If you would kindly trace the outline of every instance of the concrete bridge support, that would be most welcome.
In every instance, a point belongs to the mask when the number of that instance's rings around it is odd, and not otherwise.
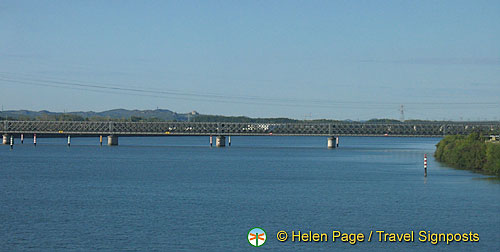
[[[108,144],[109,146],[113,146],[118,145],[118,136],[114,135],[109,135],[108,138]]]
[[[329,149],[336,148],[338,146],[337,143],[337,138],[335,137],[329,137],[327,142],[327,146]]]
[[[3,137],[2,144],[6,145],[10,143],[10,135],[8,134],[3,134]]]
[[[216,147],[225,147],[225,136],[217,136],[216,139]]]

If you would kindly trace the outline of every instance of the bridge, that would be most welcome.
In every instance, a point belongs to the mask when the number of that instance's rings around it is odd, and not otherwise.
[[[0,130],[3,135],[3,144],[9,144],[9,138],[13,138],[18,136],[22,138],[26,135],[53,135],[68,136],[68,144],[70,136],[101,136],[101,144],[103,135],[108,136],[108,145],[118,145],[118,136],[166,136],[170,135],[183,136],[216,136],[217,146],[225,146],[225,136],[262,136],[266,135],[281,136],[329,136],[328,146],[332,148],[335,144],[330,145],[330,141],[338,141],[338,136],[389,136],[412,137],[440,137],[450,134],[467,134],[479,131],[487,134],[500,132],[500,122],[490,123],[473,122],[469,123],[464,122],[450,123],[387,123],[389,124],[351,122],[329,123],[242,123],[208,122],[116,122],[64,121],[3,121],[3,128],[0,123]]]

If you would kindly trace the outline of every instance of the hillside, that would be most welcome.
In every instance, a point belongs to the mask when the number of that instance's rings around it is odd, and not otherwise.
[[[113,109],[101,112],[87,111],[70,112],[64,113],[56,112],[52,112],[44,110],[40,111],[18,110],[13,110],[0,112],[0,118],[4,119],[6,118],[12,120],[71,120],[75,121],[92,120],[98,121],[99,120],[136,120],[140,121],[144,120],[151,121],[188,121],[189,117],[196,116],[198,113],[194,111],[190,113],[177,113],[166,109],[146,110]]]
[[[177,121],[182,122],[186,121],[199,122],[234,122],[257,123],[298,123],[302,122],[317,123],[357,123],[384,124],[401,123],[401,121],[390,119],[372,119],[365,121],[339,120],[325,119],[304,120],[285,118],[254,118],[243,116],[204,115],[194,111],[187,113],[178,113],[167,109],[145,110],[114,109],[100,112],[88,111],[67,112],[63,113],[59,112],[53,112],[45,110],[38,111],[22,110],[9,110],[0,112],[0,120],[34,120],[57,121],[117,121],[148,122]],[[445,121],[406,120],[404,123],[437,123],[444,124],[453,122]],[[494,124],[499,122],[490,122]],[[490,123],[484,121],[483,123]]]

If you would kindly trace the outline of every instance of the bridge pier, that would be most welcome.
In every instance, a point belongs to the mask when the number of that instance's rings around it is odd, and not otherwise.
[[[111,146],[118,145],[118,136],[114,135],[109,135],[108,138],[108,145]]]
[[[329,137],[327,141],[327,147],[330,149],[338,147],[337,140],[339,139],[335,137]]]
[[[222,135],[216,137],[216,147],[225,147],[225,136],[220,136]]]
[[[6,145],[9,144],[10,139],[10,135],[8,134],[3,134],[3,139],[2,144]]]

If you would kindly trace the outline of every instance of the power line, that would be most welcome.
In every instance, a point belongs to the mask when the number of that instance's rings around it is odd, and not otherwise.
[[[167,95],[186,96],[210,98],[219,98],[237,100],[241,99],[255,101],[257,100],[262,101],[301,103],[334,104],[352,104],[375,105],[400,105],[400,102],[376,101],[351,101],[333,100],[311,99],[286,98],[254,96],[245,96],[229,94],[198,92],[188,92],[176,90],[156,89],[148,89],[136,87],[125,87],[109,83],[85,82],[70,80],[65,80],[51,79],[36,77],[24,77],[27,76],[35,76],[28,74],[24,74],[0,72],[0,79],[6,81],[29,81],[33,83],[44,83],[67,86],[75,86],[88,88],[112,90],[124,91],[142,93],[157,94],[159,93]],[[500,103],[496,102],[405,102],[405,104],[416,105],[493,105],[500,106]],[[20,75],[22,77],[16,77]]]
[[[134,93],[126,92],[122,90],[106,90],[106,93],[125,95],[139,96],[159,98],[164,98],[180,100],[187,101],[192,101],[211,102],[231,104],[238,103],[236,104],[257,105],[282,106],[291,107],[299,106],[304,107],[313,107],[320,108],[318,107],[329,108],[339,108],[339,105],[304,104],[296,103],[280,103],[279,101],[275,102],[260,102],[240,101],[228,99],[214,99],[204,98],[182,97],[177,97],[169,95],[159,95],[139,93]],[[16,83],[25,85],[47,87],[60,88],[74,90],[78,90],[92,92],[102,93],[102,90],[98,89],[85,88],[69,86],[63,86],[51,84],[30,82],[26,81],[12,80],[8,80],[10,84]],[[367,107],[363,106],[359,106],[360,104],[357,106],[351,106],[348,108],[355,109],[366,109]],[[0,78],[0,81],[7,81],[6,79]]]
[[[349,109],[388,109],[394,106],[395,102],[352,101],[335,101],[312,99],[306,99],[274,98],[255,96],[244,96],[226,95],[218,93],[210,93],[184,92],[176,90],[156,90],[134,87],[125,87],[114,84],[61,80],[33,77],[29,74],[17,74],[0,72],[0,80],[9,83],[16,83],[28,85],[79,90],[85,91],[98,92],[104,90],[108,93],[145,96],[149,97],[208,102],[229,103],[234,103],[252,105],[291,106],[319,107],[330,108],[339,108],[347,105]],[[460,106],[480,106],[483,108],[495,108],[500,107],[500,103],[480,102],[419,102],[417,103],[407,102],[407,104],[428,107],[427,109],[442,109],[443,105],[453,106],[454,109]],[[402,104],[400,110],[404,121],[404,108]],[[26,75],[20,77],[17,75]]]

